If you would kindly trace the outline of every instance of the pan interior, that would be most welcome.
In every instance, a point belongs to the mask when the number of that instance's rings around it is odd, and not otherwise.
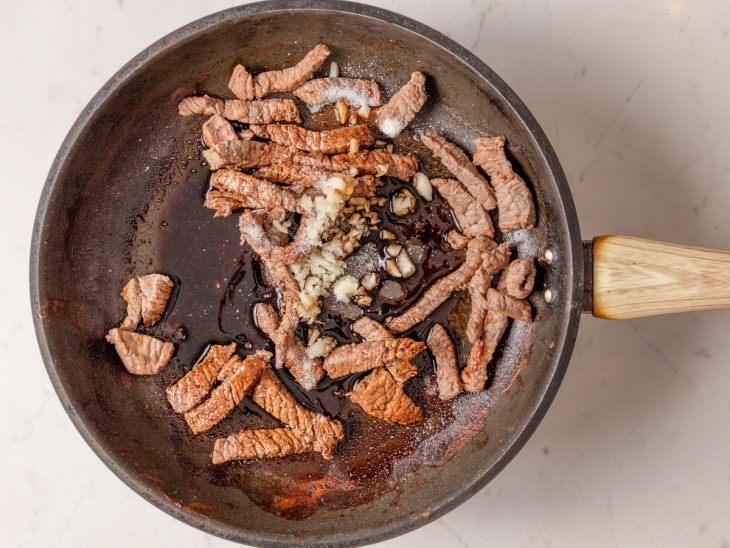
[[[199,27],[140,63],[119,86],[92,106],[89,118],[50,175],[49,192],[36,237],[34,280],[39,336],[55,385],[81,432],[114,471],[155,504],[190,523],[219,535],[252,543],[303,542],[361,542],[388,536],[431,520],[497,473],[522,435],[528,434],[543,400],[549,400],[559,380],[566,333],[574,328],[578,282],[574,271],[577,228],[568,226],[558,165],[541,148],[543,136],[488,79],[440,45],[401,26],[361,14],[304,9],[294,17],[288,12],[233,13]],[[437,130],[472,153],[475,136],[505,134],[513,161],[532,188],[538,205],[538,228],[511,237],[519,256],[540,256],[549,248],[555,259],[541,271],[542,285],[552,288],[553,302],[547,305],[538,293],[531,298],[537,317],[533,325],[514,323],[499,355],[494,384],[517,380],[486,412],[495,392],[460,399],[453,407],[428,407],[433,420],[454,423],[424,426],[429,433],[397,461],[376,458],[391,447],[349,441],[330,464],[312,456],[215,468],[208,464],[213,438],[243,428],[268,426],[241,411],[207,435],[194,437],[167,405],[163,390],[185,371],[207,343],[251,332],[247,295],[238,296],[239,311],[228,308],[230,326],[239,321],[241,329],[200,330],[198,325],[217,325],[216,282],[230,280],[241,265],[235,219],[215,220],[201,204],[210,174],[200,160],[199,117],[178,117],[176,106],[181,97],[203,91],[226,98],[230,69],[240,61],[253,71],[287,66],[320,40],[331,46],[342,75],[378,79],[387,98],[415,69],[429,75],[430,104],[411,127],[411,131]],[[177,343],[179,349],[170,365],[159,376],[131,378],[123,369],[103,334],[124,316],[119,290],[130,276],[153,271],[167,271],[178,280],[177,305],[156,332]],[[353,496],[352,469],[342,463],[356,453],[381,465],[358,470],[368,488]],[[302,514],[281,511],[290,506],[311,508]],[[350,440],[369,425],[356,421]],[[403,427],[391,426],[398,439],[409,435]],[[210,294],[209,300],[188,296]]]

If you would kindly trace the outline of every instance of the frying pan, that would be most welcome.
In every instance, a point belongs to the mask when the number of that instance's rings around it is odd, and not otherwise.
[[[582,311],[611,319],[730,305],[730,260],[727,253],[613,236],[582,243],[570,191],[557,158],[541,128],[514,92],[485,64],[445,36],[408,18],[370,6],[334,1],[270,1],[233,8],[186,25],[146,49],[116,73],[93,98],[69,132],[52,165],[39,204],[34,228],[30,266],[30,284],[36,333],[46,367],[63,406],[86,441],[113,472],[148,501],[186,523],[227,539],[258,545],[349,545],[370,543],[407,532],[443,515],[488,483],[519,451],[548,409],[566,370]],[[262,508],[253,494],[236,483],[248,465],[240,464],[219,475],[208,463],[211,439],[193,438],[167,406],[161,391],[195,358],[194,329],[163,320],[160,335],[179,343],[177,357],[160,376],[134,379],[124,372],[102,335],[124,314],[117,292],[130,275],[166,267],[160,249],[177,258],[181,287],[174,310],[185,306],[185,293],[214,280],[196,278],[201,264],[216,264],[217,247],[207,257],[199,253],[202,242],[169,235],[173,221],[195,225],[208,174],[199,164],[199,120],[178,117],[175,106],[180,97],[202,90],[222,96],[232,67],[243,60],[255,70],[285,66],[319,41],[327,42],[346,75],[373,77],[388,95],[416,68],[429,74],[431,100],[413,130],[436,128],[468,150],[477,135],[505,134],[513,161],[533,189],[538,209],[538,228],[512,239],[519,255],[551,257],[542,270],[541,289],[550,291],[532,297],[537,320],[529,326],[514,324],[494,371],[494,380],[482,400],[477,428],[461,441],[430,438],[454,449],[440,460],[417,454],[420,462],[393,480],[373,480],[378,496],[338,504],[337,488],[309,513],[294,520]],[[233,227],[210,224],[211,241]],[[258,485],[265,487],[273,469],[262,467]],[[220,276],[229,276],[234,265],[220,265]],[[166,216],[176,206],[187,207],[175,216]],[[311,485],[302,497],[317,497]]]

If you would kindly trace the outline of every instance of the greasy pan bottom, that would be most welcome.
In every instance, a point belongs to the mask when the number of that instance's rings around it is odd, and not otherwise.
[[[457,505],[494,477],[521,447],[545,413],[564,373],[577,329],[582,291],[582,261],[577,221],[563,173],[542,131],[514,93],[479,60],[440,34],[401,16],[366,6],[331,2],[265,2],[228,10],[197,21],[162,39],[130,62],[94,97],[66,138],[51,169],[38,210],[31,256],[31,293],[39,343],[51,380],[75,425],[104,462],[131,487],[161,509],[212,534],[251,544],[360,544],[388,538],[422,525]],[[537,321],[530,327],[514,325],[499,357],[492,393],[465,399],[458,412],[442,411],[481,427],[466,435],[457,427],[416,447],[404,443],[407,466],[385,458],[381,467],[360,470],[368,486],[357,493],[334,471],[347,460],[348,447],[326,467],[313,456],[254,465],[236,464],[217,469],[208,464],[211,438],[193,438],[182,421],[169,410],[162,393],[163,386],[181,374],[212,333],[197,326],[216,324],[216,314],[203,301],[204,289],[219,281],[229,280],[240,265],[233,223],[213,222],[199,204],[208,174],[197,158],[200,119],[178,117],[175,104],[184,95],[203,90],[223,96],[231,67],[242,60],[254,70],[284,66],[320,40],[330,45],[344,75],[377,78],[387,96],[417,68],[429,75],[431,100],[411,130],[437,129],[469,150],[476,135],[506,134],[513,159],[533,188],[538,206],[538,228],[513,238],[518,254],[526,256],[552,249],[555,259],[543,272],[543,282],[557,296],[550,305],[534,298]],[[123,369],[102,336],[123,314],[117,291],[131,274],[160,269],[179,277],[180,287],[176,307],[160,329],[181,347],[171,365],[157,378],[132,378]],[[305,512],[288,515],[270,504],[272,492],[299,502],[314,501]],[[214,259],[205,262],[198,233],[207,232],[219,248]],[[522,365],[513,387],[486,411],[496,393]],[[239,412],[228,428],[245,428],[252,417]],[[359,452],[388,452],[376,444]],[[183,321],[186,313],[197,316],[197,321]],[[305,472],[310,483],[302,487]]]

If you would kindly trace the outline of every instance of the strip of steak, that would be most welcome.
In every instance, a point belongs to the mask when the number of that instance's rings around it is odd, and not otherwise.
[[[471,299],[471,309],[466,331],[467,339],[474,344],[482,335],[484,321],[488,309],[487,292],[495,275],[508,266],[510,255],[510,243],[503,243],[485,254],[482,264],[468,283],[468,287]]]
[[[186,412],[200,403],[210,391],[214,385],[219,372],[234,353],[236,348],[236,342],[226,345],[211,345],[204,357],[197,364],[172,386],[166,388],[166,398],[175,412],[180,413]]]
[[[212,464],[219,464],[235,460],[251,460],[261,458],[277,458],[297,454],[314,451],[314,444],[305,440],[301,432],[288,428],[278,428],[274,429],[246,430],[215,441],[212,456]]]
[[[272,182],[288,184],[298,184],[305,188],[309,188],[317,186],[320,182],[329,178],[331,174],[331,172],[318,166],[312,165],[306,165],[292,161],[288,161],[259,168],[255,173],[256,177]]]
[[[497,205],[495,195],[486,179],[479,173],[477,168],[462,149],[435,132],[421,136],[421,140],[429,149],[454,176],[461,181],[469,192],[485,210],[493,210]]]
[[[174,345],[169,342],[165,342],[148,335],[122,329],[115,328],[110,330],[106,337],[107,342],[114,344],[116,351],[128,372],[137,375],[154,375],[164,368],[169,361],[174,351]]]
[[[314,79],[306,83],[294,91],[294,95],[315,110],[325,105],[337,102],[341,99],[345,100],[349,105],[360,108],[364,106],[375,107],[381,105],[381,93],[377,82],[366,80],[334,77]]]
[[[141,320],[147,328],[158,322],[165,310],[174,285],[171,279],[165,275],[154,273],[133,278],[125,285],[120,294],[127,303],[127,316],[122,323],[122,328],[134,330]]]
[[[497,244],[486,238],[480,237],[469,240],[465,261],[459,268],[438,280],[428,288],[416,303],[400,315],[387,318],[384,323],[390,330],[396,333],[402,333],[425,319],[454,292],[464,289],[467,284],[482,262],[484,253],[496,248]]]
[[[228,192],[210,189],[207,193],[204,203],[205,207],[214,211],[214,217],[228,217],[234,212],[245,207],[244,201],[236,194]]]
[[[273,370],[267,369],[262,375],[259,383],[254,390],[252,397],[254,401],[274,417],[302,434],[302,438],[305,443],[311,443],[314,450],[321,453],[324,458],[329,459],[334,455],[338,444],[344,437],[344,428],[340,422],[325,415],[309,411],[300,404],[277,377]]]
[[[394,335],[383,326],[367,316],[363,316],[352,324],[352,330],[368,342],[393,339]],[[393,376],[396,381],[400,383],[404,383],[411,378],[417,375],[417,367],[410,359],[386,363],[385,367]]]
[[[423,412],[411,399],[405,392],[401,384],[397,382],[387,370],[381,368],[374,371],[359,382],[350,395],[350,400],[359,405],[367,413],[382,420],[406,425],[421,420],[423,416]]]
[[[230,167],[249,168],[265,166],[290,160],[294,155],[294,149],[275,144],[256,141],[234,140],[219,143],[202,152],[209,165],[211,170],[217,170],[224,167]]]
[[[457,363],[456,353],[453,341],[444,327],[440,324],[435,324],[427,339],[427,344],[435,359],[436,365],[436,377],[440,400],[449,400],[462,392],[462,382],[460,378]]]
[[[505,136],[476,139],[476,152],[474,156],[475,163],[481,166],[488,174],[495,191],[499,215],[498,221],[499,229],[505,232],[534,227],[536,220],[535,206],[529,189],[523,179],[513,171],[511,162],[507,159],[504,148]]]
[[[400,179],[407,180],[413,177],[418,169],[418,159],[412,154],[396,154],[383,150],[360,150],[360,151],[347,153],[326,157],[314,154],[306,155],[302,153],[294,159],[303,164],[318,166],[333,172],[348,172],[350,167],[354,167],[359,174],[375,174],[382,175],[381,169],[385,170],[385,174]]]
[[[487,367],[493,356],[496,349],[508,326],[508,317],[501,314],[489,311],[486,316],[483,335],[472,347],[468,361],[461,373],[461,377],[465,391],[478,392],[484,389],[488,375]]]
[[[210,147],[220,142],[231,140],[235,140],[239,138],[235,130],[228,120],[218,114],[214,114],[203,124],[202,128],[203,140],[206,146]]]
[[[229,169],[222,169],[213,173],[211,180],[211,188],[235,196],[243,208],[254,209],[266,209],[274,218],[283,219],[287,212],[302,212],[299,197],[291,191],[266,181],[238,171]],[[210,206],[206,197],[206,207]],[[216,210],[216,216],[220,216],[218,210]]]
[[[313,390],[325,374],[320,358],[309,358],[301,340],[295,336],[285,336],[280,330],[281,321],[277,312],[268,303],[258,303],[254,309],[254,316],[257,326],[274,342],[276,349],[277,363],[286,366],[300,385],[307,390]]]
[[[534,288],[536,269],[532,258],[524,258],[514,260],[505,271],[503,275],[505,279],[504,288],[509,296],[519,299],[524,299],[528,297]]]
[[[532,322],[532,312],[529,304],[526,300],[517,299],[497,289],[489,288],[486,295],[487,301],[487,308],[492,311],[499,313],[524,322]]]
[[[216,388],[212,391],[209,398],[199,405],[184,414],[185,420],[192,431],[197,434],[208,430],[224,419],[256,385],[270,358],[270,352],[260,351],[242,360],[238,358],[235,372],[230,375]]]
[[[295,89],[311,78],[314,73],[319,69],[331,52],[328,46],[322,44],[318,44],[304,56],[304,58],[295,65],[284,69],[264,72],[254,76],[248,73],[244,67],[240,64],[235,67],[228,85],[229,89],[240,99],[247,100],[263,97],[272,93],[290,91]]]
[[[373,146],[375,142],[375,138],[367,125],[361,124],[320,131],[310,130],[298,125],[286,124],[270,124],[266,125],[251,125],[250,128],[257,137],[268,139],[275,143],[285,146],[293,147],[303,151],[318,152],[332,154],[343,153],[349,151],[353,140],[362,148]]]
[[[368,370],[381,367],[388,363],[406,360],[410,360],[424,349],[425,345],[421,342],[406,338],[394,338],[385,340],[380,340],[340,346],[334,349],[327,357],[324,362],[324,367],[331,379],[337,379]]]
[[[272,99],[249,101],[235,100],[223,100],[206,95],[201,96],[193,96],[182,99],[178,106],[178,113],[185,116],[189,115],[202,114],[211,116],[217,114],[227,119],[250,124],[268,124],[274,122],[301,122],[299,111],[295,102],[290,99]]]
[[[451,208],[464,235],[470,237],[483,236],[494,237],[494,227],[488,213],[482,206],[466,189],[458,180],[434,178],[430,181],[439,191]]]
[[[417,71],[412,73],[408,82],[398,90],[384,106],[378,109],[376,116],[376,123],[382,133],[392,138],[401,133],[421,109],[427,100],[425,85],[426,79],[423,73]]]

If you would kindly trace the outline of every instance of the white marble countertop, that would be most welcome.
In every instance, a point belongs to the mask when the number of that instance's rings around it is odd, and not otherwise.
[[[730,247],[730,37],[730,3],[720,0],[552,1],[409,0],[374,2],[426,22],[473,50],[512,86],[539,119],[558,152],[574,193],[584,238],[606,233],[621,233],[713,247]],[[497,479],[461,507],[424,528],[382,545],[393,546],[555,546],[559,547],[660,546],[730,546],[730,439],[727,435],[730,415],[730,312],[722,311],[611,323],[584,317],[571,366],[551,411],[524,449]],[[76,115],[107,78],[138,51],[180,25],[235,3],[224,0],[160,2],[136,0],[60,0],[56,2],[16,2],[1,15],[0,147],[4,174],[0,204],[2,243],[0,346],[4,362],[0,398],[0,526],[3,546],[163,546],[233,546],[186,526],[151,506],[119,481],[91,452],[68,420],[45,373],[33,334],[27,289],[27,257],[36,202],[52,158]]]

